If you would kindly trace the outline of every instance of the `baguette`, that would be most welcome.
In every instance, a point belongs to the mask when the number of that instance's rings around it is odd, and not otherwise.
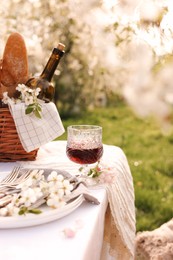
[[[3,86],[3,93],[6,87],[7,94],[11,97],[15,97],[16,93],[16,87],[19,83],[21,84],[25,84],[28,79],[28,60],[26,46],[23,38],[20,34],[16,32],[17,33],[12,33],[7,40],[7,42],[4,51],[2,62],[2,66],[0,76],[0,82],[2,83],[1,88],[1,93],[2,91],[2,84]]]

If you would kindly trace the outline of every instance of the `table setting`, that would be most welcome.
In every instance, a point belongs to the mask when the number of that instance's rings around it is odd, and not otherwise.
[[[59,44],[59,49],[55,48],[52,53],[48,62],[39,79],[31,78],[29,86],[23,79],[14,83],[14,96],[9,96],[7,91],[2,93],[2,105],[0,109],[0,136],[2,141],[0,147],[0,259],[10,260],[45,259],[57,259],[66,260],[70,259],[83,260],[129,260],[134,259],[135,225],[135,213],[133,180],[127,159],[122,149],[113,145],[102,144],[102,126],[92,125],[71,125],[67,127],[67,140],[61,141],[55,141],[65,130],[55,104],[50,99],[49,87],[52,95],[53,86],[46,83],[46,89],[40,87],[48,75],[52,77],[54,71],[60,59],[64,53],[64,45]],[[24,42],[20,35],[13,34],[9,38],[5,52],[7,52],[13,38],[24,47]],[[6,71],[4,62],[0,72]],[[7,80],[5,89],[9,88]],[[0,89],[3,89],[1,81]],[[4,59],[9,58],[6,54]],[[27,58],[25,49],[25,60]],[[31,81],[35,84],[33,88]],[[14,45],[17,49],[18,44]],[[25,79],[27,74],[25,70]]]
[[[69,219],[85,219],[87,217],[93,218],[92,210],[96,211],[93,217],[98,217],[102,219],[99,226],[95,229],[96,234],[95,234],[98,245],[96,251],[98,255],[94,259],[133,259],[134,253],[135,225],[135,219],[134,196],[133,183],[129,166],[125,154],[119,147],[103,144],[104,153],[101,160],[101,164],[104,169],[105,173],[109,172],[114,174],[113,182],[95,184],[95,179],[88,191],[98,200],[100,204],[89,203],[79,196],[66,216],[59,218],[59,211],[56,216],[46,217],[46,220],[38,220],[42,214],[45,214],[45,212],[38,215],[32,214],[28,214],[21,216],[17,216],[11,228],[1,228],[0,239],[4,245],[9,239],[11,231],[20,239],[20,233],[26,232],[31,236],[41,230],[46,230],[51,223],[52,228],[49,232],[53,231],[56,226],[61,229],[60,227],[62,224],[62,229],[69,225]],[[16,166],[32,170],[37,169],[52,169],[67,172],[74,176],[80,174],[79,169],[79,165],[69,160],[66,154],[66,149],[67,141],[54,141],[43,146],[38,150],[37,160],[25,162],[23,161],[3,163],[0,163],[0,171],[3,177],[12,169]],[[59,253],[64,260],[68,259],[65,253],[60,250],[57,243],[57,257]],[[26,218],[36,218],[36,220],[29,220],[28,227],[24,227],[26,224],[24,219],[23,224],[19,218]],[[56,234],[57,241],[62,240],[64,241],[64,246],[70,242],[64,239],[61,234]],[[87,253],[85,257],[79,254],[76,259],[82,260],[89,259]],[[0,217],[0,224],[2,227],[6,217]],[[91,223],[95,221],[91,219],[88,224],[91,232]],[[71,238],[70,241],[77,240],[78,231],[72,240]],[[19,221],[22,228],[15,227]],[[98,240],[97,233],[99,229],[101,234]],[[32,221],[37,221],[33,227],[32,225]],[[58,209],[51,209],[52,212],[60,210]],[[86,228],[81,228],[80,233]],[[51,241],[56,236],[50,235],[52,237]],[[5,234],[6,239],[2,240]],[[84,210],[87,206],[87,212]],[[92,239],[93,234],[89,236]],[[66,223],[61,224],[61,221]],[[9,224],[4,223],[4,226]],[[75,218],[72,215],[75,214]]]

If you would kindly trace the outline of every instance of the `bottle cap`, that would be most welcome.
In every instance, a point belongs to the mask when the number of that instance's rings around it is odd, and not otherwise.
[[[65,47],[65,45],[61,43],[59,43],[57,48],[61,51],[64,51]]]

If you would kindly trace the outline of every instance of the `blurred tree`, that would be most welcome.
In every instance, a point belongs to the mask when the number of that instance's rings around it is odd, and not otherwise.
[[[62,60],[54,78],[56,89],[55,101],[60,111],[66,114],[83,111],[86,108],[91,108],[97,105],[105,105],[108,92],[110,91],[121,93],[138,114],[145,116],[149,114],[154,114],[164,122],[169,121],[173,103],[173,94],[172,71],[173,63],[172,59],[173,45],[173,10],[171,1],[167,0],[155,1],[119,0],[91,0],[87,1],[75,0],[30,0],[26,1],[22,0],[6,0],[1,3],[0,12],[0,21],[1,25],[0,38],[0,49],[2,54],[5,42],[10,33],[14,31],[20,32],[25,39],[28,49],[30,70],[32,74],[41,72],[49,56],[51,51],[59,42],[63,42],[66,46],[66,53]]]

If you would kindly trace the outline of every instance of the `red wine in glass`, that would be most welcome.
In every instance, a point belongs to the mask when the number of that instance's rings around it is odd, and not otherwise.
[[[72,161],[76,163],[83,164],[91,164],[96,162],[102,157],[103,153],[103,146],[100,146],[96,148],[88,149],[82,149],[72,148],[67,146],[66,151],[68,158]]]
[[[102,135],[102,127],[93,125],[72,125],[74,126],[70,126],[66,129],[68,130],[67,141],[66,153],[69,159],[74,162],[80,164],[86,165],[95,163],[99,161],[103,154]]]

